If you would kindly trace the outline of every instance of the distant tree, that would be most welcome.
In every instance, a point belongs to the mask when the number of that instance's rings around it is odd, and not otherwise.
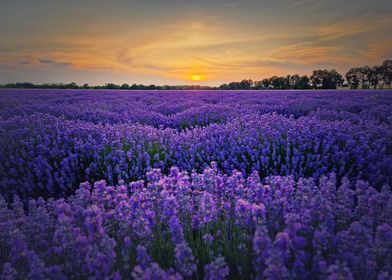
[[[380,66],[374,66],[377,67],[377,72],[378,86],[380,89],[384,88],[385,83],[384,78],[384,74],[383,70],[384,72],[382,65]]]
[[[299,89],[300,87],[301,77],[297,74],[296,74],[292,76],[289,76],[289,85],[290,89]]]
[[[322,77],[325,75],[323,70],[314,70],[312,76],[310,78],[313,88],[320,88],[322,85]]]
[[[263,85],[261,81],[254,81],[253,85],[253,89],[259,90],[263,89]]]
[[[382,78],[386,85],[388,85],[389,89],[391,89],[392,81],[392,60],[387,60],[383,62],[380,69]]]
[[[269,89],[271,85],[271,79],[263,79],[261,82],[264,89]]]
[[[359,78],[362,90],[363,89],[369,89],[370,83],[371,68],[368,66],[364,66],[357,69],[359,69]]]
[[[72,82],[71,83],[65,84],[60,84],[60,88],[67,89],[78,89],[79,87],[76,83]]]
[[[82,89],[89,89],[90,87],[86,82],[84,85],[83,83]]]
[[[275,89],[284,89],[288,88],[288,82],[287,77],[282,77],[274,76],[270,78],[270,83],[274,90]]]
[[[304,75],[300,77],[299,88],[302,89],[309,89],[310,87],[310,78],[306,75]]]
[[[121,85],[120,88],[121,89],[128,89],[131,87],[126,83],[125,83]]]
[[[121,86],[112,83],[109,83],[105,84],[104,88],[107,89],[119,89],[120,87]]]
[[[245,80],[242,80],[239,84],[240,88],[244,90],[247,90],[251,89],[253,85],[253,81],[249,79],[250,80],[243,79]]]
[[[334,70],[314,70],[312,76],[310,77],[312,84],[314,88],[329,89],[336,89],[337,87],[342,85],[344,81],[343,77],[337,71],[333,69]]]
[[[237,82],[232,82],[230,83],[229,84],[229,89],[233,90],[240,89],[240,84]]]
[[[278,89],[281,85],[280,80],[279,82],[279,78],[278,76],[274,76],[269,79],[270,81],[270,87],[274,89]]]
[[[285,77],[281,77],[284,78],[283,88],[281,89],[290,89],[290,81],[291,77],[292,76],[288,75]]]
[[[331,87],[332,88],[336,88],[338,86],[342,86],[344,82],[344,79],[342,75],[337,72],[337,71],[333,69],[329,73],[330,80],[329,78],[327,85],[328,83]]]
[[[132,84],[130,87],[130,89],[136,90],[134,89],[139,89],[139,86],[137,84]]]
[[[223,84],[221,85],[220,85],[219,89],[224,90],[228,90],[229,88],[228,84]]]
[[[158,89],[158,87],[152,84],[148,86],[147,87],[148,90],[153,90]]]
[[[371,68],[370,68],[368,76],[369,81],[369,85],[373,87],[373,89],[376,89],[378,85],[379,85],[382,80],[382,68],[379,66],[375,66]]]
[[[351,89],[358,89],[360,81],[359,79],[360,75],[360,68],[351,68],[345,75],[347,82]]]

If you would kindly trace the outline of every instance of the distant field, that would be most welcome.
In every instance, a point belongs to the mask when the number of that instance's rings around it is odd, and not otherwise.
[[[214,268],[233,279],[280,276],[290,278],[315,279],[330,275],[350,275],[357,279],[371,279],[392,274],[392,91],[387,91],[151,91],[27,90],[12,90],[0,89],[0,201],[0,266],[15,270],[23,278],[31,273],[34,260],[47,278],[94,278],[137,277],[141,273],[161,273],[163,278],[204,277]],[[15,244],[19,244],[26,254],[15,257]]]

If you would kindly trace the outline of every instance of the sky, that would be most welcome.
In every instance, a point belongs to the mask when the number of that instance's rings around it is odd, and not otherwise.
[[[351,67],[381,64],[383,60],[392,59],[392,0],[245,0],[241,1],[205,0],[145,0],[141,1],[127,0],[0,0],[0,83],[13,82],[72,82],[95,85],[113,83],[172,85],[189,84],[215,85],[247,78],[258,80],[275,75],[310,74],[315,69],[336,69],[343,74]]]

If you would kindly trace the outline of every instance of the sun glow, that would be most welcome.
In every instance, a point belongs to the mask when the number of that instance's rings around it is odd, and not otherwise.
[[[191,76],[191,80],[194,81],[198,81],[202,80],[202,76],[198,74],[194,74]]]

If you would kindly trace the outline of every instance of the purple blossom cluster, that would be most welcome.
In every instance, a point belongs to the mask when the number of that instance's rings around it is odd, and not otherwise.
[[[293,176],[270,176],[263,179],[254,171],[247,179],[237,170],[230,176],[218,172],[216,163],[212,163],[211,168],[207,168],[201,173],[182,172],[176,167],[171,168],[169,175],[162,175],[160,170],[155,169],[147,173],[148,182],[138,181],[111,186],[102,181],[81,184],[74,194],[65,199],[30,200],[25,210],[20,199],[15,196],[11,204],[0,198],[0,263],[1,279],[228,279],[388,279],[392,276],[392,194],[387,187],[379,191],[363,181],[358,181],[353,185],[344,177],[339,184],[334,173],[324,176],[318,181],[302,178],[296,181]]]
[[[133,180],[146,179],[145,175],[151,168],[159,168],[167,175],[171,166],[177,166],[183,170],[202,172],[211,161],[215,161],[219,170],[229,175],[238,169],[246,178],[256,170],[261,177],[276,175],[286,176],[291,175],[296,179],[307,177],[317,179],[331,172],[336,174],[338,182],[346,176],[351,182],[363,179],[379,189],[392,184],[392,95],[388,92],[339,92],[226,92],[222,91],[202,92],[165,92],[59,91],[0,90],[0,191],[8,202],[16,194],[25,202],[30,198],[47,197],[65,197],[73,193],[79,184],[86,181],[92,182],[104,179],[113,186],[122,180],[128,183]]]

